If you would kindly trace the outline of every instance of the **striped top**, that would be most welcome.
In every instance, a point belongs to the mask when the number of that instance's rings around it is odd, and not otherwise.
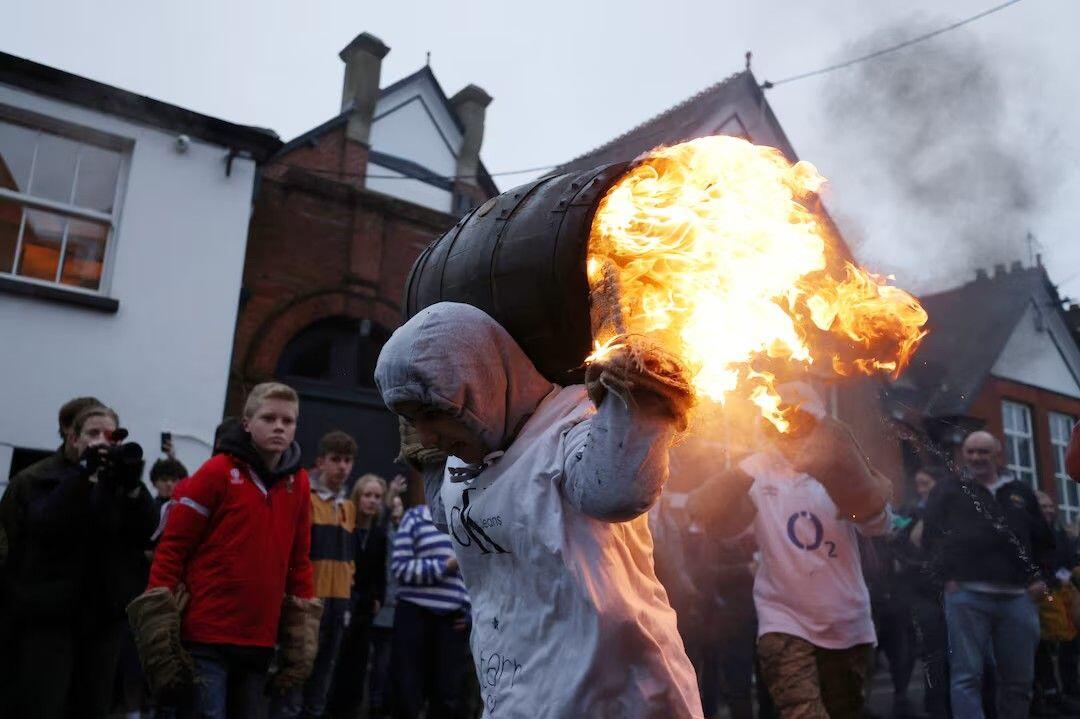
[[[310,557],[312,561],[315,591],[317,598],[349,599],[352,590],[354,577],[354,561],[356,549],[355,528],[355,507],[352,501],[338,497],[313,486],[311,493],[311,542]]]
[[[398,601],[409,602],[442,613],[449,613],[468,608],[470,602],[459,570],[447,572],[447,561],[454,556],[450,537],[436,529],[429,510],[425,504],[409,509],[404,515],[394,537],[391,561],[391,571],[399,583],[396,597]]]

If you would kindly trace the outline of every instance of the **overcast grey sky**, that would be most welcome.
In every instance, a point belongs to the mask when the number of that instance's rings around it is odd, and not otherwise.
[[[752,50],[759,81],[798,74],[984,10],[1000,0],[910,0],[905,3],[866,0],[601,2],[554,0],[515,2],[488,0],[366,2],[339,0],[197,0],[172,4],[142,0],[39,0],[8,3],[0,30],[1,50],[228,120],[270,127],[287,140],[338,112],[343,67],[336,53],[360,31],[371,31],[392,48],[383,65],[383,85],[417,70],[430,50],[433,69],[449,95],[472,81],[492,94],[482,157],[492,173],[558,163],[588,150],[743,67],[743,51]],[[1080,67],[1080,1],[1026,0],[987,18],[876,63],[874,70],[846,70],[773,88],[768,98],[798,153],[831,180],[826,199],[861,261],[877,271],[896,273],[898,283],[924,292],[962,283],[977,263],[1027,258],[1023,232],[1035,232],[1052,277],[1068,295],[1080,296],[1080,174],[1074,170],[1080,157],[1080,96],[1074,72]],[[917,167],[934,182],[908,183],[906,156],[922,153]],[[496,177],[503,190],[530,176]],[[985,73],[972,81],[972,66]],[[898,77],[897,94],[887,88]]]

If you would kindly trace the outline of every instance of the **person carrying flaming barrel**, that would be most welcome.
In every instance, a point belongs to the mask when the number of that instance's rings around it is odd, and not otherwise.
[[[684,422],[693,397],[680,365],[658,349],[643,345],[616,351],[589,366],[586,385],[557,386],[544,378],[506,330],[483,311],[467,305],[443,302],[420,311],[394,333],[381,352],[374,375],[385,404],[411,426],[403,438],[403,457],[422,462],[433,520],[449,533],[473,605],[472,649],[486,716],[665,718],[703,717],[694,672],[679,637],[675,615],[654,572],[647,513],[667,481],[669,445]]]
[[[751,530],[762,555],[754,586],[754,600],[758,618],[758,658],[765,681],[781,719],[853,719],[861,716],[866,681],[876,640],[869,595],[860,566],[858,536],[885,535],[891,524],[891,483],[871,466],[846,425],[826,415],[822,404],[805,384],[787,388],[803,396],[799,408],[804,420],[802,430],[779,437],[739,460],[733,468],[710,480],[692,494],[688,505],[709,534],[726,539]]]

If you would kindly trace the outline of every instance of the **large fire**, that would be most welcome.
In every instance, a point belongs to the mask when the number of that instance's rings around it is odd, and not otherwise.
[[[789,163],[780,151],[728,136],[714,136],[653,150],[614,184],[603,198],[594,217],[589,247],[588,276],[594,289],[603,282],[617,287],[621,321],[598,329],[593,359],[603,355],[629,335],[647,335],[684,360],[692,373],[695,392],[719,403],[736,396],[750,401],[781,433],[789,428],[787,412],[774,388],[777,367],[810,367],[839,374],[887,372],[898,376],[925,333],[926,312],[911,295],[851,263],[828,256],[833,250],[821,220],[806,206],[825,180],[809,162]]]

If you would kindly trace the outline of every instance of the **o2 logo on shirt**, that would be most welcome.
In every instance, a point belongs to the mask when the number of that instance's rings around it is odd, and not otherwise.
[[[787,534],[789,539],[797,548],[807,551],[816,551],[824,544],[828,549],[827,556],[836,558],[836,544],[831,541],[824,541],[824,528],[819,518],[811,512],[803,510],[792,514],[787,521]],[[808,533],[810,537],[809,542],[799,538],[801,534],[805,539]],[[809,530],[797,531],[804,526]]]

